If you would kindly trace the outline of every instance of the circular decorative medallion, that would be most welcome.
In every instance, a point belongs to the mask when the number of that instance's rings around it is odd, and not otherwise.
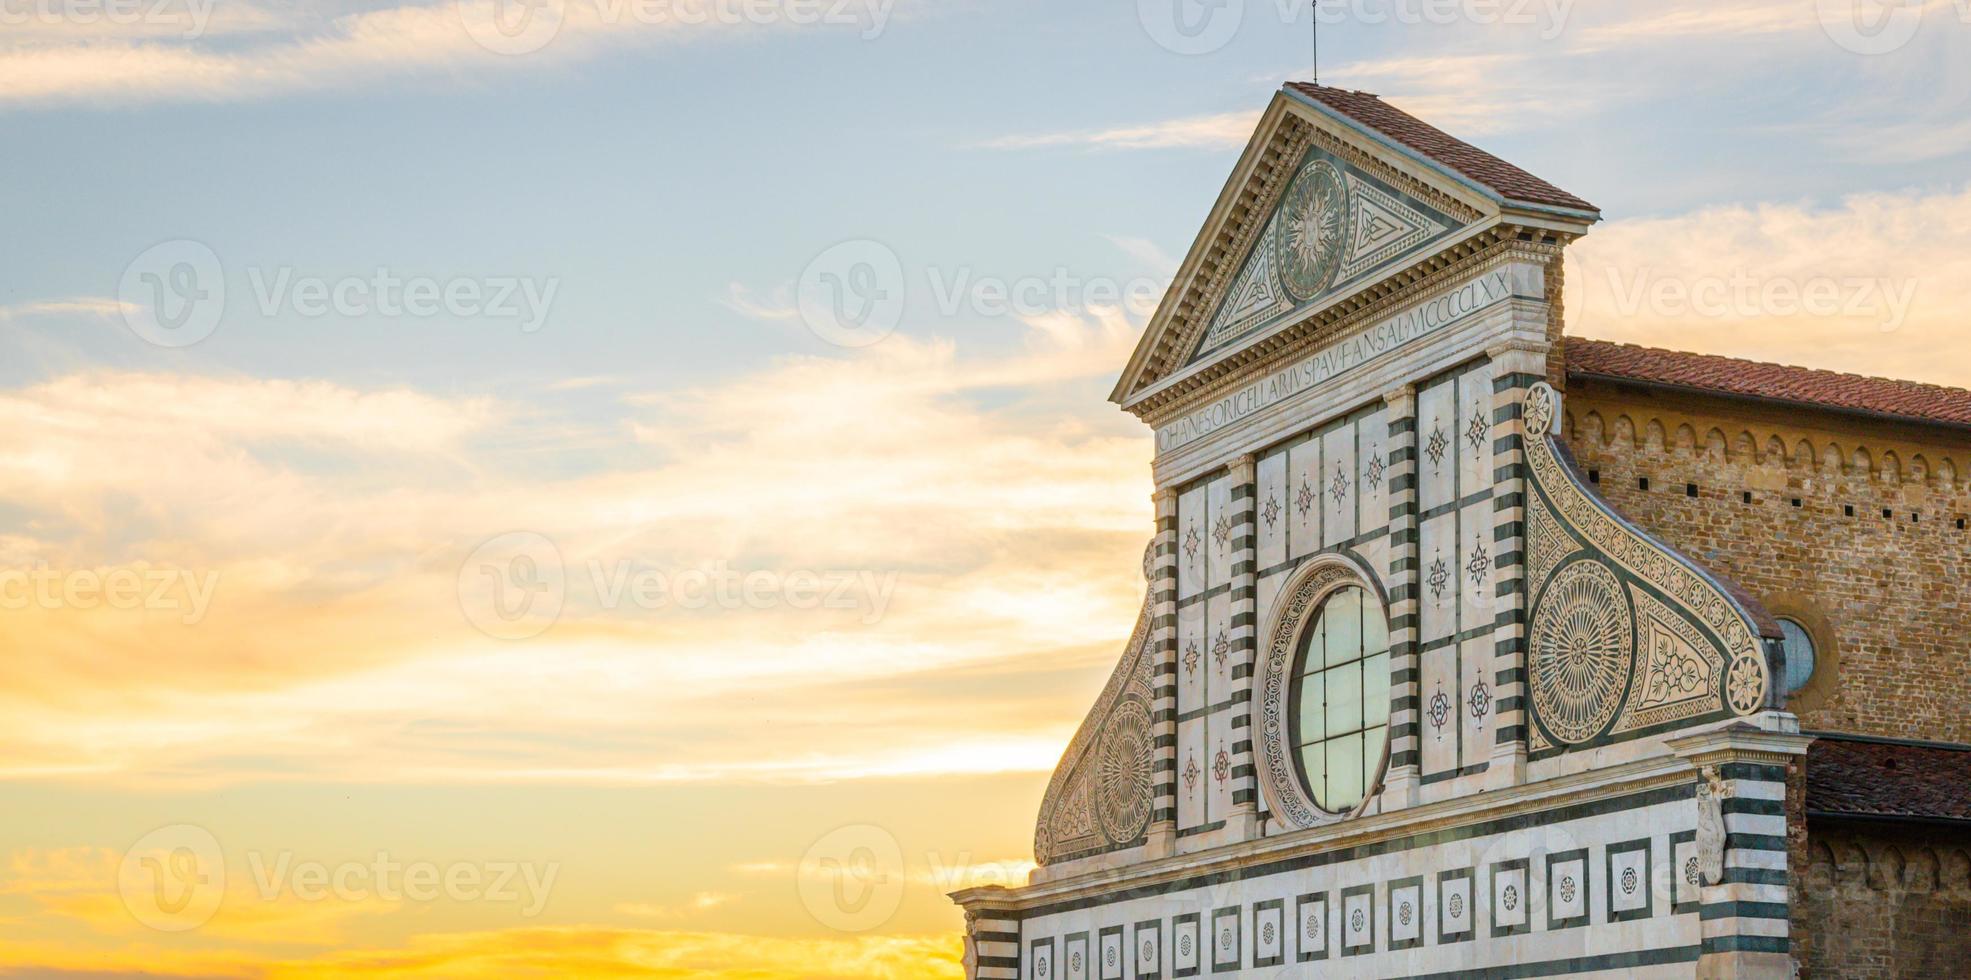
[[[1142,944],[1140,956],[1142,960],[1147,961],[1154,960],[1156,951],[1154,943],[1151,940],[1145,939]]]
[[[1740,656],[1733,662],[1727,677],[1727,688],[1730,705],[1738,715],[1748,715],[1758,711],[1765,699],[1767,682],[1765,669],[1758,659],[1752,656]]]
[[[1505,908],[1509,911],[1516,910],[1518,902],[1518,891],[1515,886],[1507,885],[1503,892],[1503,903]]]
[[[1261,937],[1263,942],[1269,945],[1275,941],[1276,935],[1275,925],[1271,922],[1267,922],[1262,926],[1261,933]]]
[[[1694,856],[1687,859],[1684,868],[1684,876],[1687,883],[1693,886],[1700,885],[1699,866],[1698,859]]]
[[[1297,302],[1311,299],[1330,286],[1339,267],[1350,222],[1349,194],[1341,171],[1326,160],[1312,160],[1299,171],[1284,196],[1275,233],[1275,248],[1279,263],[1280,278],[1290,296]]]
[[[1562,879],[1560,886],[1560,896],[1563,902],[1568,903],[1572,903],[1576,894],[1576,885],[1575,880],[1572,876],[1567,876]]]
[[[1522,408],[1523,424],[1528,435],[1537,437],[1546,435],[1551,429],[1556,414],[1555,391],[1542,381],[1532,386],[1525,397]]]
[[[1114,843],[1127,844],[1139,838],[1147,828],[1152,802],[1153,735],[1149,712],[1142,702],[1132,697],[1121,702],[1108,720],[1097,749],[1097,814],[1104,834]]]
[[[1530,642],[1532,700],[1540,720],[1559,742],[1580,743],[1599,735],[1615,717],[1631,673],[1634,656],[1632,614],[1615,574],[1599,562],[1581,561],[1566,566],[1548,586],[1532,624]]]
[[[1413,916],[1413,910],[1411,905],[1408,901],[1401,903],[1399,911],[1399,921],[1406,926],[1410,924]]]
[[[1464,906],[1464,900],[1462,894],[1453,894],[1450,898],[1448,904],[1450,916],[1454,919],[1461,919]]]
[[[1366,922],[1364,912],[1358,908],[1351,913],[1350,923],[1352,930],[1359,933],[1364,930]]]
[[[1304,921],[1304,932],[1307,939],[1311,942],[1319,940],[1322,925],[1320,918],[1311,916]]]
[[[1639,883],[1638,877],[1634,868],[1625,868],[1621,877],[1621,886],[1625,895],[1635,893]]]

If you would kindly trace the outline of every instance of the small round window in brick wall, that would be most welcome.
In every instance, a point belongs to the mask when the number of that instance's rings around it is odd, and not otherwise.
[[[1813,676],[1816,664],[1816,645],[1813,637],[1806,627],[1790,618],[1780,618],[1779,623],[1782,634],[1785,660],[1781,691],[1783,696],[1790,697],[1806,686]]]

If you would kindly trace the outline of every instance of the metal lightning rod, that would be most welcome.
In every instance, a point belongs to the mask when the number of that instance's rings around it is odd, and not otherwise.
[[[1312,50],[1313,83],[1318,86],[1319,82],[1319,50],[1318,41],[1319,25],[1318,12],[1319,0],[1311,0],[1312,38],[1311,46]]]

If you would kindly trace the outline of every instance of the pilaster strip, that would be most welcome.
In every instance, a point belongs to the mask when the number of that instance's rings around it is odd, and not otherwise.
[[[1494,499],[1495,609],[1493,679],[1494,742],[1488,780],[1495,789],[1524,783],[1528,748],[1524,665],[1527,646],[1525,579],[1527,465],[1521,409],[1529,389],[1546,377],[1547,350],[1542,346],[1508,345],[1488,352],[1494,363],[1493,440]]]
[[[1150,565],[1152,616],[1149,640],[1153,667],[1153,768],[1154,790],[1150,837],[1175,838],[1177,812],[1177,753],[1178,673],[1177,652],[1178,496],[1175,489],[1163,489],[1153,496],[1156,525]]]
[[[1251,732],[1251,705],[1256,661],[1257,537],[1257,456],[1245,455],[1234,461],[1229,470],[1232,532],[1230,607],[1232,700],[1237,706],[1231,724],[1235,740],[1232,753],[1232,800],[1235,814],[1256,814],[1258,806],[1257,768]]]
[[[1387,409],[1389,469],[1390,543],[1388,561],[1391,671],[1390,762],[1382,804],[1387,811],[1414,805],[1420,781],[1420,655],[1417,644],[1420,610],[1417,578],[1418,502],[1416,391],[1411,385],[1384,394]]]

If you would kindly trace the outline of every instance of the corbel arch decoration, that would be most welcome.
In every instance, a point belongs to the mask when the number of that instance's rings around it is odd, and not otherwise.
[[[1521,406],[1530,479],[1527,503],[1527,676],[1531,748],[1534,758],[1752,714],[1772,707],[1771,648],[1780,635],[1777,622],[1753,600],[1625,519],[1587,485],[1554,430],[1562,414],[1561,395],[1547,383],[1532,386]]]
[[[1304,636],[1330,599],[1350,587],[1362,590],[1386,620],[1388,605],[1377,576],[1355,556],[1340,552],[1326,552],[1310,556],[1288,577],[1262,631],[1254,723],[1259,781],[1271,818],[1289,828],[1306,829],[1329,825],[1359,814],[1375,800],[1388,760],[1388,738],[1384,737],[1373,779],[1364,779],[1362,800],[1342,813],[1324,809],[1309,791],[1299,764],[1293,729],[1296,670]]]

